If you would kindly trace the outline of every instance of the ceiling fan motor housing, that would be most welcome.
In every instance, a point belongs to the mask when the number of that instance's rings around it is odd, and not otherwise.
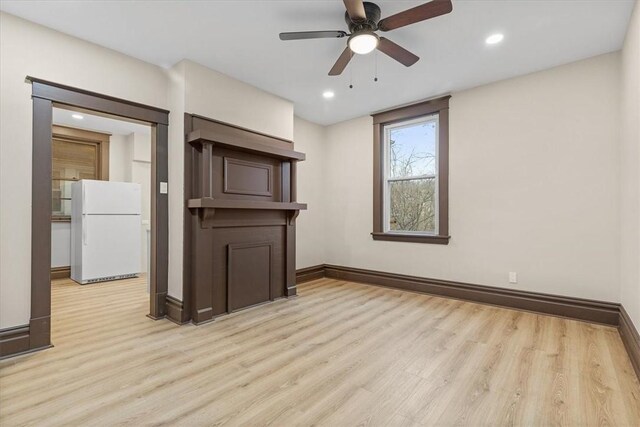
[[[345,12],[345,20],[348,26],[351,33],[356,33],[362,31],[376,31],[378,28],[378,23],[381,17],[381,10],[379,6],[374,3],[368,2],[364,2],[365,13],[367,18],[366,20],[358,21],[352,21],[347,12]]]

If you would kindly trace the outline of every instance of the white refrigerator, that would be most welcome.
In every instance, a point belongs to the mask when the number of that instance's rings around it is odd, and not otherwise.
[[[80,180],[72,184],[71,247],[71,278],[81,284],[134,277],[140,272],[141,262],[141,185],[133,183],[87,180]]]

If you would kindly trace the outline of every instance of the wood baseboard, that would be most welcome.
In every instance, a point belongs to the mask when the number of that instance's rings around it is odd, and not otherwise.
[[[65,266],[67,267],[55,267],[51,268],[51,280],[60,279],[70,278],[70,266]]]
[[[620,305],[620,317],[619,332],[622,340],[629,355],[632,364],[637,376],[640,380],[640,334],[636,328],[624,307]]]
[[[181,325],[189,322],[187,314],[184,308],[183,302],[171,296],[167,295],[165,298],[166,312],[166,318],[174,322]]]
[[[325,277],[325,265],[318,265],[296,270],[296,283],[299,284],[318,279]]]
[[[0,359],[11,357],[33,352],[52,347],[50,342],[48,328],[49,316],[39,319],[31,319],[30,324],[26,325],[8,328],[0,330]]]
[[[516,309],[615,326],[619,325],[619,304],[599,301],[517,290],[488,286],[396,274],[355,268],[331,265],[325,265],[324,271],[326,277],[382,286],[440,296],[509,308]]]
[[[0,330],[0,359],[8,356],[25,352],[30,349],[29,342],[29,325],[21,326]]]

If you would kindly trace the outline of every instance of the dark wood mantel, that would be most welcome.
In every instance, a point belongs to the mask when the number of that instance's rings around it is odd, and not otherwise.
[[[184,312],[179,321],[184,322],[188,316],[196,323],[207,322],[219,315],[279,298],[294,296],[296,292],[295,267],[295,221],[300,211],[307,208],[306,204],[296,202],[296,163],[305,159],[305,154],[293,151],[293,142],[254,132],[198,116],[187,114],[185,118],[186,143],[185,154],[185,201],[187,217],[185,223],[185,289]]]
[[[249,132],[243,130],[241,131],[236,128],[231,128],[237,131],[231,134],[209,129],[200,129],[190,132],[187,136],[187,142],[194,144],[212,144],[229,148],[239,151],[249,152],[276,158],[296,160],[300,161],[305,160],[305,154],[288,149],[266,144],[262,138],[257,142],[254,137],[253,140],[249,140],[242,136],[242,132]],[[217,127],[224,126],[217,122]]]
[[[187,202],[189,208],[214,208],[237,209],[248,209],[271,210],[305,210],[308,206],[302,203],[292,202],[287,203],[281,202],[277,202],[242,200],[232,200],[208,198],[201,198],[197,199],[191,199]]]

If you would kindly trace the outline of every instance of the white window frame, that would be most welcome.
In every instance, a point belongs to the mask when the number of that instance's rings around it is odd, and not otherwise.
[[[439,232],[439,144],[440,125],[439,118],[439,113],[434,113],[412,119],[390,124],[384,126],[383,131],[383,186],[383,229],[385,233],[391,234],[437,236]],[[433,232],[429,231],[393,230],[390,229],[390,187],[391,183],[400,181],[419,180],[422,179],[435,179],[435,228]],[[429,123],[435,123],[435,174],[431,175],[420,175],[408,177],[398,177],[390,178],[390,157],[389,153],[390,145],[390,131],[410,127],[420,124],[427,124]]]

